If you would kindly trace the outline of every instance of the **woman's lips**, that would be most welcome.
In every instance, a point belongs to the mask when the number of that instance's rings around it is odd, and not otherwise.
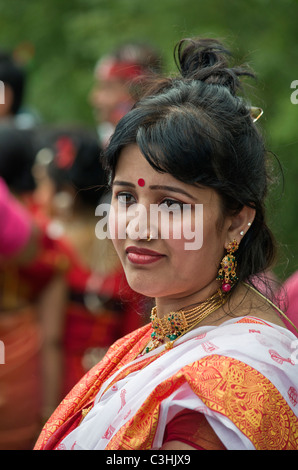
[[[160,259],[164,257],[164,255],[155,251],[150,250],[142,248],[131,246],[126,249],[127,257],[130,262],[134,264],[142,264],[140,265],[150,264],[160,260]]]

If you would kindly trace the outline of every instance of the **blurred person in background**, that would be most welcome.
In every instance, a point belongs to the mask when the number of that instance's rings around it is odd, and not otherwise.
[[[24,98],[26,81],[26,74],[24,68],[13,58],[13,54],[5,51],[0,51],[0,80],[4,86],[4,100],[0,104],[0,133],[1,149],[2,155],[0,161],[0,174],[5,180],[11,190],[17,192],[18,196],[32,193],[35,187],[34,179],[31,171],[35,157],[34,143],[32,129],[25,129],[20,126],[18,118],[21,113]]]
[[[58,251],[54,240],[47,235],[39,219],[34,217],[27,203],[31,198],[36,186],[32,176],[33,154],[21,131],[12,125],[0,126],[0,176],[24,211],[28,210],[37,234],[33,241],[33,256],[21,260],[1,257],[0,272],[0,338],[5,346],[5,362],[0,369],[0,449],[7,450],[30,449],[42,422],[49,416],[59,401],[61,390],[61,339],[66,289],[64,278],[65,265],[65,256]],[[25,233],[16,225],[10,227],[8,217],[3,217],[0,222],[2,238],[8,230],[11,238],[21,245]]]
[[[298,328],[298,271],[293,272],[286,280],[283,285],[280,291],[281,301],[284,302],[285,307],[284,309],[287,316],[290,321],[285,320],[286,327],[291,331],[298,337],[296,328]]]
[[[22,105],[26,78],[25,73],[21,66],[15,62],[11,54],[5,51],[0,51],[0,79],[4,84],[4,103],[0,103],[0,123],[5,122],[11,124],[15,124],[15,119]]]
[[[18,51],[10,52],[4,50],[0,50],[0,79],[4,85],[4,100],[0,104],[0,125],[6,125],[13,126],[19,129],[30,132],[32,128],[36,125],[39,120],[39,118],[36,113],[31,110],[24,108],[23,104],[26,88],[27,77],[25,68],[20,59],[17,59]]]
[[[27,134],[13,126],[1,125],[0,123],[0,148],[1,152],[0,159],[0,174],[7,184],[12,192],[20,199],[24,202],[31,197],[36,187],[35,181],[32,172],[35,159],[35,151],[32,139],[28,139]]]
[[[129,42],[121,45],[109,54],[104,55],[96,64],[94,74],[94,86],[90,94],[90,103],[94,110],[95,118],[98,124],[98,134],[102,146],[105,147],[118,122],[132,107],[145,80],[153,75],[161,72],[162,68],[162,59],[160,54],[154,47],[149,44],[140,42]]]
[[[97,240],[95,233],[96,220],[95,209],[105,195],[106,187],[106,179],[100,163],[100,149],[97,137],[88,130],[76,127],[49,129],[44,135],[44,147],[38,152],[35,173],[37,177],[38,186],[35,196],[49,218],[47,233],[59,243],[61,251],[67,256],[69,263],[66,279],[68,290],[68,297],[63,338],[63,359],[64,363],[63,392],[67,393],[93,365],[101,359],[111,344],[118,338],[143,324],[143,317],[135,313],[142,311],[141,298],[128,287],[125,276],[109,239]]]

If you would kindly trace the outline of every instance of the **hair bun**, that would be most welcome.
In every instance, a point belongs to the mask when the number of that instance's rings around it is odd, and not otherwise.
[[[245,75],[254,77],[253,73],[242,67],[229,67],[229,63],[228,56],[231,56],[230,51],[225,48],[222,43],[215,39],[204,39],[200,38],[196,39],[183,39],[175,46],[174,56],[176,64],[183,78],[200,80],[207,83],[223,85],[227,87],[234,96],[241,85],[239,76]]]

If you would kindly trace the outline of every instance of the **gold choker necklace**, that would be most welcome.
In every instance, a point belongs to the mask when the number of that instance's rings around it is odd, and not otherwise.
[[[173,342],[178,338],[186,333],[226,302],[230,294],[223,293],[219,288],[217,292],[203,302],[196,306],[188,309],[182,309],[176,312],[171,312],[167,315],[161,318],[157,318],[157,310],[156,306],[152,308],[151,315],[151,324],[153,331],[151,334],[151,339],[144,351],[146,353],[156,348],[167,338],[171,341],[166,343],[166,348],[169,349],[173,346]]]

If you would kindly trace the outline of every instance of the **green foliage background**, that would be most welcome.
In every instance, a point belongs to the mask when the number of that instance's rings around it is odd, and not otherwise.
[[[276,272],[282,280],[298,268],[298,218],[297,214],[298,156],[298,105],[291,103],[291,83],[298,78],[298,0],[233,0],[227,1],[211,0],[50,0],[0,0],[0,46],[13,50],[26,50],[27,44],[34,48],[34,55],[25,58],[29,77],[26,99],[26,103],[40,114],[45,123],[77,122],[93,126],[94,122],[91,109],[88,103],[88,94],[92,86],[94,64],[101,55],[125,40],[148,40],[160,50],[164,58],[167,72],[175,71],[172,55],[174,45],[180,38],[199,35],[223,38],[238,59],[249,63],[258,74],[258,81],[249,93],[252,104],[263,107],[264,113],[260,124],[266,137],[268,148],[278,155],[283,167],[285,180],[284,187],[276,182],[269,207],[272,225],[282,250]]]

